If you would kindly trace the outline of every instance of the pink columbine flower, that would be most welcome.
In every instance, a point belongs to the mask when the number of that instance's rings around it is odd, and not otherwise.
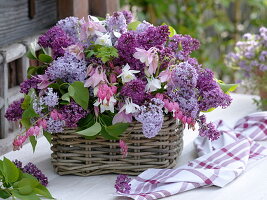
[[[43,90],[41,89],[46,89],[49,85],[53,83],[54,82],[49,81],[49,80],[48,76],[44,74],[45,75],[40,75],[36,76],[38,77],[38,79],[42,82],[38,84],[37,87],[37,88]]]
[[[75,45],[71,45],[64,49],[65,51],[66,52],[71,54],[75,56],[79,59],[80,59],[80,60],[85,58],[84,51],[84,49],[81,45],[77,44],[73,44]]]
[[[108,82],[106,75],[102,67],[103,66],[99,66],[95,69],[96,68],[91,68],[88,72],[87,70],[87,74],[89,77],[85,82],[84,86],[86,87],[90,87],[90,86],[94,88],[101,82]],[[90,66],[89,67],[90,69]]]
[[[26,136],[28,137],[32,136],[36,136],[40,134],[40,130],[42,130],[37,126],[32,126],[34,127],[30,127],[26,132]]]
[[[166,82],[171,79],[171,71],[168,69],[167,69],[163,71],[158,75],[160,76],[158,76],[160,80],[162,83],[165,82]]]
[[[149,67],[147,71],[149,75],[153,75],[156,71],[158,67],[158,64],[159,58],[157,53],[158,49],[154,47],[152,47],[148,50],[137,48],[136,47],[136,51],[133,55],[133,57],[139,60],[143,63],[145,63],[146,66]]]
[[[122,156],[122,158],[126,158],[128,153],[128,147],[126,143],[122,140],[120,140],[119,143]]]
[[[125,111],[123,111],[118,113],[113,117],[112,124],[121,123],[131,123],[132,121],[132,114],[126,114]]]
[[[47,121],[44,119],[39,119],[37,122],[37,124],[38,126],[43,128],[44,129],[48,128],[47,127]]]
[[[157,93],[155,97],[163,101],[164,97],[163,94],[159,93]]]
[[[81,28],[80,36],[82,40],[86,40],[91,37],[95,35],[102,35],[103,32],[106,32],[106,30],[104,26],[102,25],[100,21],[97,21],[97,19],[90,16],[88,16],[88,20],[86,21],[84,18],[80,20]]]
[[[50,116],[53,120],[62,120],[63,118],[62,114],[60,113],[55,109],[51,111]]]
[[[20,136],[18,136],[14,139],[13,144],[13,150],[15,151],[20,149],[25,141],[26,141],[27,137],[28,136],[22,135]]]

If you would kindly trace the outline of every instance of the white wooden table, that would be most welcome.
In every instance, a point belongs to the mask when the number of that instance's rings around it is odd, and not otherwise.
[[[70,176],[60,176],[55,173],[54,172],[50,162],[50,153],[51,153],[48,142],[43,138],[39,138],[35,154],[33,154],[30,144],[25,145],[20,151],[12,152],[3,155],[12,160],[19,159],[24,163],[31,162],[35,164],[48,176],[49,182],[48,188],[54,197],[59,200],[125,200],[129,198],[115,197],[113,195],[115,191],[114,186],[116,175],[106,175],[86,177]],[[250,169],[236,180],[230,184],[223,188],[211,187],[197,189],[166,198],[163,200],[197,200],[201,199],[210,200],[267,200],[267,159],[263,159],[257,163],[257,165]],[[232,96],[234,99],[232,105],[226,109],[217,109],[211,113],[207,114],[209,120],[223,119],[230,125],[234,125],[238,119],[246,115],[257,111],[256,107],[253,103],[253,96],[234,94]],[[177,166],[180,166],[195,158],[196,158],[195,150],[192,142],[198,133],[196,132],[186,130],[184,133],[184,150],[177,162]],[[267,141],[261,143],[267,146]]]

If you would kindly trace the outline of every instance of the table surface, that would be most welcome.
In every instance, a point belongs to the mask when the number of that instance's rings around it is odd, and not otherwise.
[[[120,197],[114,197],[114,183],[117,175],[106,175],[85,177],[71,176],[60,176],[55,173],[50,162],[50,157],[51,151],[48,143],[43,136],[38,140],[38,144],[35,153],[33,154],[30,144],[25,145],[20,151],[10,152],[4,155],[6,157],[12,160],[16,159],[20,160],[24,163],[31,162],[35,164],[48,176],[49,182],[48,188],[54,197],[59,200],[127,200],[130,198]],[[258,161],[256,165],[224,188],[212,187],[199,188],[166,198],[163,200],[193,200],[197,199],[214,200],[267,200],[267,175],[266,171],[267,165],[267,159],[262,159],[264,160]],[[222,119],[232,127],[238,119],[250,113],[256,112],[257,109],[252,100],[255,96],[236,94],[232,94],[233,102],[227,109],[217,109],[210,113],[207,113],[208,120],[213,121],[220,119]],[[184,133],[184,149],[181,155],[177,161],[177,167],[187,163],[187,162],[196,158],[195,150],[193,145],[193,141],[197,135],[197,131],[185,130]],[[267,141],[265,141],[260,143],[267,146]]]

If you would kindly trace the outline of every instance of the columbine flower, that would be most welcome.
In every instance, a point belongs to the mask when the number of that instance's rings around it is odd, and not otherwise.
[[[165,82],[169,81],[171,79],[171,75],[172,73],[169,69],[165,69],[167,70],[162,71],[159,75],[158,77],[162,83]]]
[[[37,86],[38,89],[44,89],[48,87],[51,83],[52,83],[54,82],[50,82],[48,77],[45,73],[44,75],[37,75],[37,78],[40,82]]]
[[[94,20],[93,21],[91,16],[88,16],[88,20],[86,21],[85,22],[84,18],[80,20],[81,27],[81,31],[80,36],[82,40],[86,40],[91,37],[95,35],[101,35],[102,32],[106,32],[106,30],[104,26],[100,23]]]
[[[104,34],[100,36],[96,39],[95,44],[103,45],[108,46],[112,46],[112,42],[109,34]]]
[[[132,114],[126,114],[125,111],[123,111],[118,113],[113,117],[112,124],[121,123],[131,123],[132,121]]]
[[[148,50],[147,51],[143,49],[137,48],[136,49],[137,53],[136,51],[133,55],[134,58],[139,59],[142,63],[146,63],[144,64],[149,67],[147,71],[149,75],[153,75],[156,71],[158,67],[158,63],[159,59],[157,52],[158,49],[154,47],[153,47]]]
[[[136,79],[135,75],[134,74],[141,72],[137,70],[130,70],[130,66],[127,64],[123,67],[122,72],[118,77],[121,77],[122,79],[122,83],[125,83],[130,81]]]
[[[66,52],[77,57],[77,58],[81,60],[85,58],[84,51],[84,49],[81,45],[77,44],[73,44],[75,45],[71,45],[64,49],[65,51]]]
[[[116,102],[116,99],[112,96],[117,92],[117,88],[116,86],[112,86],[110,87],[106,84],[102,84],[98,87],[97,94],[98,99],[94,104],[94,106],[99,106],[100,104],[100,109],[101,113],[105,111],[106,110],[110,110],[113,114],[114,112],[114,106]]]
[[[91,70],[89,66],[90,71],[89,69],[87,73],[87,74],[89,77],[85,82],[84,86],[86,87],[90,87],[90,86],[94,88],[101,82],[108,82],[105,72],[102,67],[103,66],[99,66],[95,69],[96,68],[91,68]]]
[[[119,143],[120,149],[122,156],[122,158],[126,158],[128,153],[128,147],[126,143],[122,140],[120,140]]]
[[[137,112],[140,107],[136,104],[133,103],[131,98],[126,98],[125,103],[121,109],[120,109],[119,113],[125,110],[125,113],[128,114]]]
[[[152,92],[157,90],[161,88],[161,81],[158,79],[151,77],[153,78],[147,78],[148,83],[147,83],[146,87],[146,91],[150,91]]]

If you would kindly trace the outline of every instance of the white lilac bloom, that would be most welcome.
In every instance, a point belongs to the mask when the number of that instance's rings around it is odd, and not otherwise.
[[[161,81],[158,79],[151,77],[153,78],[147,78],[148,83],[147,83],[146,87],[146,91],[148,91],[152,92],[157,90],[161,88]]]
[[[130,66],[127,64],[123,67],[122,72],[118,77],[117,75],[118,79],[120,77],[122,78],[122,82],[123,84],[132,80],[136,79],[135,75],[134,74],[141,72],[137,70],[130,70]]]
[[[125,103],[121,109],[120,109],[119,113],[124,111],[125,109],[125,113],[128,114],[137,112],[140,107],[137,104],[133,103],[131,98],[127,98],[125,101]]]
[[[97,44],[107,46],[112,46],[112,43],[111,38],[109,34],[103,34],[103,35],[98,37],[95,42],[95,44]]]

